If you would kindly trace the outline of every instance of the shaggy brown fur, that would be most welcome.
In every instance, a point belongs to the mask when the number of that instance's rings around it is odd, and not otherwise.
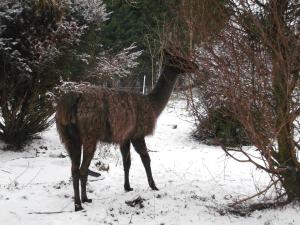
[[[72,163],[72,172],[74,192],[75,208],[76,211],[82,209],[81,202],[92,202],[87,197],[86,192],[87,172],[98,141],[119,144],[122,154],[124,170],[124,187],[126,191],[132,190],[129,183],[129,169],[131,164],[130,155],[130,143],[132,143],[135,149],[139,154],[145,168],[149,185],[154,190],[158,190],[153,179],[150,164],[150,159],[145,142],[144,137],[153,133],[155,126],[156,120],[159,115],[167,103],[172,91],[178,75],[184,72],[178,65],[183,62],[174,61],[173,58],[166,63],[156,86],[150,94],[146,96],[139,94],[107,89],[95,86],[82,88],[68,93],[62,96],[58,102],[56,116],[56,123],[58,132],[70,156]],[[83,159],[80,167],[81,155],[81,146],[83,146]],[[79,193],[79,179],[81,182],[81,201]]]
[[[90,86],[77,91],[68,93],[63,96],[57,106],[56,120],[58,125],[76,124],[81,134],[82,139],[93,136],[100,141],[110,143],[122,144],[127,140],[146,136],[152,133],[154,129],[156,120],[156,116],[147,97],[139,94],[102,88],[95,86]],[[63,143],[65,142],[63,132],[59,128],[59,133]]]

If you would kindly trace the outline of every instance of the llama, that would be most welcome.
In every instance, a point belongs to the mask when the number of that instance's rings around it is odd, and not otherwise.
[[[125,191],[129,191],[134,190],[130,187],[129,178],[129,170],[131,165],[130,148],[130,142],[134,146],[135,150],[139,154],[147,175],[148,183],[152,190],[158,190],[153,179],[150,163],[150,159],[145,142],[145,136],[152,134],[155,127],[156,120],[166,105],[173,89],[178,75],[183,73],[191,69],[191,64],[183,59],[172,55],[165,51],[165,57],[162,71],[157,83],[153,90],[147,95],[115,90],[93,86],[86,87],[78,90],[69,92],[63,95],[58,102],[55,119],[58,132],[62,142],[69,154],[72,163],[71,170],[73,181],[75,212],[83,209],[81,203],[93,201],[87,197],[86,190],[86,186],[89,166],[94,154],[96,147],[98,141],[102,142],[119,144],[123,161],[124,173],[124,187]],[[81,184],[81,200],[79,190],[79,179]],[[81,154],[83,154],[81,166]]]

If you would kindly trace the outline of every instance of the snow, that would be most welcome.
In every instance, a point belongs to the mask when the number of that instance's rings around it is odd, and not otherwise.
[[[35,140],[33,144],[26,147],[26,151],[19,153],[0,150],[0,224],[10,225],[15,224],[33,225],[88,224],[162,224],[169,225],[182,224],[225,225],[229,224],[260,225],[296,225],[300,224],[300,207],[294,204],[278,209],[273,209],[255,212],[247,217],[239,217],[231,214],[221,215],[217,212],[233,201],[256,193],[257,188],[263,189],[269,182],[267,174],[257,170],[250,164],[242,164],[229,159],[219,147],[209,146],[197,142],[190,136],[193,126],[192,120],[186,111],[184,101],[172,100],[159,119],[155,134],[146,140],[150,153],[153,175],[159,191],[152,191],[148,186],[144,169],[138,155],[132,150],[132,164],[130,172],[131,186],[135,189],[131,192],[123,192],[123,171],[121,158],[118,148],[114,146],[99,146],[91,167],[96,172],[95,163],[101,160],[109,165],[109,172],[101,171],[101,176],[97,178],[89,178],[88,193],[93,202],[83,205],[85,211],[75,212],[72,199],[73,191],[70,175],[70,161],[68,157],[61,157],[66,155],[54,127],[43,133],[41,139]],[[145,199],[142,208],[128,206],[125,202],[139,197]]]

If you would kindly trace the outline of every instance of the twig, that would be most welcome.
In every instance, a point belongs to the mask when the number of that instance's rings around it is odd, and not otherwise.
[[[93,198],[93,202],[95,200],[100,201],[110,199],[110,197],[105,197],[107,198]]]
[[[75,212],[73,211],[64,211],[64,209],[70,205],[73,201],[69,201],[68,203],[61,208],[61,210],[57,211],[47,211],[41,212],[43,211],[31,212],[27,214],[58,214],[68,212]]]
[[[119,225],[119,221],[117,213],[115,215],[118,225]]]
[[[205,163],[203,159],[202,160],[203,166],[205,166],[206,170],[207,170],[211,177],[214,181],[215,183],[219,184],[219,183],[215,178]]]
[[[11,159],[8,161],[12,161],[20,159],[26,159],[33,158],[37,158],[37,156],[23,156],[25,157],[20,157]]]
[[[29,167],[29,163],[28,161],[27,167],[16,177],[9,183],[9,186],[24,174],[25,174],[26,170],[27,171]]]
[[[73,201],[69,201],[66,205],[61,208],[61,212],[62,211],[68,206],[72,203],[73,203]]]
[[[256,167],[265,171],[268,173],[270,173],[274,174],[278,173],[278,171],[274,171],[263,166],[253,160],[249,155],[250,154],[245,153],[242,149],[236,150],[231,149],[226,147],[226,146],[221,143],[220,144],[220,145],[224,152],[228,155],[235,160],[239,162],[249,162],[255,165]],[[233,154],[230,153],[230,151],[236,151],[241,153],[248,159],[240,159],[236,158]]]
[[[96,179],[89,179],[89,182],[95,182],[106,179],[103,177],[99,177]],[[94,200],[94,199],[93,198],[93,200]]]
[[[149,149],[148,147],[147,150],[149,152],[157,152],[159,151]]]
[[[154,219],[156,223],[156,209],[155,196],[153,196],[154,202]]]
[[[230,207],[234,207],[239,204],[241,204],[241,203],[249,200],[262,194],[268,191],[272,186],[276,184],[279,180],[276,180],[276,181],[267,186],[266,188],[259,192],[253,195],[240,200],[236,202],[229,205]]]
[[[39,170],[36,174],[24,187],[26,187],[30,184],[31,184],[34,179],[38,176],[43,169],[42,168],[40,169]]]
[[[229,213],[240,216],[248,216],[253,212],[259,210],[261,210],[280,207],[284,206],[290,203],[291,201],[292,200],[288,200],[280,202],[275,201],[275,202],[264,203],[260,203],[252,204],[244,208],[230,208],[224,211],[225,210],[218,210],[221,215],[225,215],[225,213]]]
[[[1,171],[7,173],[11,174],[11,172],[1,169]]]
[[[57,214],[69,212],[71,213],[75,211],[49,211],[47,212],[31,212],[27,214]]]
[[[133,213],[132,213],[128,224],[132,224],[132,221]]]

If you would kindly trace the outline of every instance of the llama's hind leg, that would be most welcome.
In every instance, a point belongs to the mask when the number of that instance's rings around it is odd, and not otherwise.
[[[83,209],[81,205],[81,203],[79,191],[79,181],[80,175],[79,171],[81,156],[81,144],[80,142],[76,143],[76,141],[72,140],[74,141],[69,141],[67,145],[66,143],[66,147],[72,162],[71,170],[73,183],[74,197],[75,211],[78,211]]]
[[[81,197],[82,203],[87,202],[92,202],[92,200],[88,198],[86,192],[86,188],[88,173],[88,169],[90,165],[92,158],[93,158],[96,147],[96,140],[88,140],[83,143],[83,158],[82,163],[80,168],[80,172],[81,190]]]
[[[123,162],[124,174],[124,187],[125,191],[130,191],[134,190],[130,187],[129,178],[129,172],[131,164],[130,147],[130,141],[128,141],[124,142],[120,147]]]
[[[156,186],[152,176],[151,165],[150,166],[151,161],[149,156],[144,138],[137,138],[139,139],[135,139],[131,140],[132,143],[135,149],[140,156],[141,159],[143,164],[146,171],[148,181],[149,185],[152,190],[158,190],[158,188]]]

